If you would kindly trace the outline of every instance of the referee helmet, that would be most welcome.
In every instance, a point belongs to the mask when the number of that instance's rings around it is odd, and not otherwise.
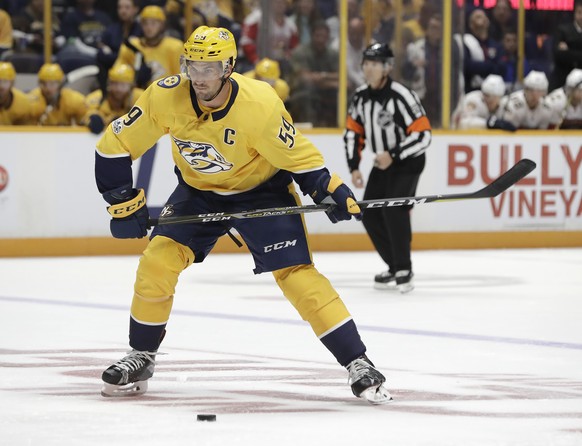
[[[394,58],[394,54],[388,44],[384,43],[374,43],[366,48],[363,53],[363,60],[370,60],[375,61],[386,62],[392,64]]]

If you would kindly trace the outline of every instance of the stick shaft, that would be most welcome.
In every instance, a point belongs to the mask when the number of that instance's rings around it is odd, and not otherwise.
[[[491,183],[477,191],[469,193],[449,194],[367,200],[357,202],[362,210],[380,208],[424,204],[436,202],[452,201],[495,197],[522,179],[535,169],[536,164],[528,159],[522,159],[506,172]],[[237,219],[260,218],[264,217],[301,214],[325,211],[334,205],[328,204],[315,204],[311,205],[271,208],[245,211],[230,213],[221,212],[184,216],[152,218],[148,221],[151,226],[166,224],[195,223],[201,223],[232,220]]]

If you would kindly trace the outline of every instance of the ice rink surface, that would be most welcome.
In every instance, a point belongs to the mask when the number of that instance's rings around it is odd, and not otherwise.
[[[453,251],[418,251],[413,253],[417,289],[406,295],[372,289],[372,277],[383,268],[375,253],[314,253],[315,265],[332,281],[349,308],[368,347],[368,355],[386,376],[395,401],[390,405],[373,407],[351,395],[346,374],[281,294],[270,274],[253,276],[251,255],[212,254],[202,265],[195,265],[181,274],[168,331],[146,396],[117,399],[100,397],[100,372],[124,355],[127,349],[128,312],[138,257],[114,257],[0,259],[0,444],[9,446],[32,445],[173,445],[326,446],[349,445],[440,446],[582,446],[582,249],[543,249],[535,250]],[[217,422],[196,422],[197,413],[217,414]]]

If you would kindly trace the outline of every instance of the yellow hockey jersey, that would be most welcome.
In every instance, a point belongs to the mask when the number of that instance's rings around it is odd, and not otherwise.
[[[48,105],[39,88],[34,88],[28,95],[32,105],[32,116],[33,124],[48,126],[62,126],[81,125],[86,114],[87,108],[84,95],[74,90],[67,88],[61,88],[56,106]]]
[[[232,194],[249,190],[265,182],[281,169],[296,173],[304,173],[324,168],[324,158],[317,148],[294,127],[291,117],[271,86],[264,82],[255,80],[233,73],[229,80],[232,86],[230,96],[222,107],[210,110],[202,107],[198,102],[189,80],[181,75],[175,75],[162,79],[148,87],[128,114],[116,120],[109,126],[97,145],[99,155],[105,158],[129,156],[134,160],[143,155],[163,134],[170,133],[173,159],[187,184],[197,189],[213,191],[220,194]]]
[[[0,125],[25,125],[31,123],[31,102],[25,93],[15,88],[11,88],[12,98],[12,103],[6,108],[0,107]]]
[[[153,47],[144,45],[138,37],[130,37],[128,41],[143,54],[144,62],[152,69],[152,80],[154,80],[180,72],[180,57],[183,51],[183,41],[172,37],[164,37],[158,45]],[[116,64],[123,63],[130,65],[131,67],[135,67],[136,53],[123,43],[120,49]]]
[[[86,102],[88,107],[87,117],[94,114],[99,114],[106,126],[114,120],[127,113],[144,91],[139,88],[133,88],[127,97],[122,108],[113,108],[112,104],[108,100],[102,101],[103,95],[101,90],[92,91],[86,98]]]

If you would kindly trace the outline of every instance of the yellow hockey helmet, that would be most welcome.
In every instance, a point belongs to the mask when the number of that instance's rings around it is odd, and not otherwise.
[[[108,81],[115,82],[132,83],[134,82],[135,74],[134,69],[130,65],[126,64],[115,64],[108,72]]]
[[[184,45],[183,52],[184,59],[191,61],[214,62],[219,61],[223,63],[224,70],[229,63],[234,68],[237,55],[237,50],[235,40],[233,34],[225,28],[219,28],[204,26],[200,26],[192,33]]]
[[[16,72],[12,63],[8,62],[0,62],[0,80],[7,80],[12,81],[14,80],[16,76]]]
[[[140,14],[140,19],[152,19],[159,20],[165,22],[166,20],[166,16],[162,8],[154,5],[150,5],[143,8]]]
[[[63,81],[65,76],[64,73],[59,65],[55,63],[45,63],[40,69],[38,73],[38,79],[41,81]]]
[[[270,80],[276,80],[280,78],[280,70],[279,63],[276,61],[268,58],[264,58],[256,64],[255,71],[256,75],[262,78]]]

